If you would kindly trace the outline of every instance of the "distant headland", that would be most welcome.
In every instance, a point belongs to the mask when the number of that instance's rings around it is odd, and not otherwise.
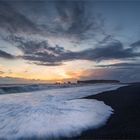
[[[81,80],[83,81],[79,80],[76,82],[79,84],[86,84],[84,83],[88,84],[99,83],[120,83],[120,81],[118,80],[105,80],[102,79],[98,80]]]

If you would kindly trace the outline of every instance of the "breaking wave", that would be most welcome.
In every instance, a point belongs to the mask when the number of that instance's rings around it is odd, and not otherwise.
[[[68,85],[70,84],[64,85],[50,84],[38,84],[24,85],[20,84],[22,85],[8,85],[8,86],[6,85],[0,86],[0,94],[4,94],[15,93],[28,92],[32,91],[45,90],[50,89],[63,88],[75,86],[76,85]]]
[[[117,89],[120,85],[99,85],[97,86],[89,86],[73,88],[55,89],[43,91],[31,92],[20,94],[8,94],[0,96],[0,139],[26,139],[33,138],[37,139],[44,138],[53,138],[53,139],[61,137],[70,137],[78,135],[83,131],[92,128],[96,128],[104,124],[112,113],[113,113],[113,109],[109,106],[105,105],[102,101],[98,101],[93,99],[76,99],[81,98],[90,95],[97,94],[97,92],[101,92],[105,90]]]

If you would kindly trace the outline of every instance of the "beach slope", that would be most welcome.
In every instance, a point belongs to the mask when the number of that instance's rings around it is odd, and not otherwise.
[[[102,101],[104,101],[104,103],[110,106],[114,109],[114,113],[109,119],[107,123],[107,124],[102,127],[95,130],[89,130],[82,133],[81,136],[74,138],[77,139],[140,139],[140,83],[136,83],[128,86],[122,87],[116,90],[109,91],[105,92],[99,94],[86,97],[88,99],[96,99]]]

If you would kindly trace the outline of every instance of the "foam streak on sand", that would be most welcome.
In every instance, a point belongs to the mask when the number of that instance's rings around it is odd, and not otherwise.
[[[0,96],[0,139],[4,138],[8,139],[31,138],[38,138],[49,137],[56,138],[61,136],[68,137],[79,135],[82,131],[92,127],[92,128],[96,128],[104,124],[109,117],[112,113],[113,109],[105,104],[101,101],[94,100],[88,99],[76,99],[81,98],[90,95],[97,94],[97,92],[103,92],[101,91],[116,89],[122,85],[111,85],[107,84],[105,85],[88,86],[82,87],[72,88],[58,89],[43,91],[33,92],[18,94],[9,94]]]

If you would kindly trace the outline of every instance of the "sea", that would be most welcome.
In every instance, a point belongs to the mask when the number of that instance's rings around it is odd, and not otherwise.
[[[0,85],[0,139],[12,140],[27,139],[58,139],[62,137],[70,138],[71,137],[80,135],[84,131],[90,129],[95,129],[103,125],[105,125],[110,116],[112,115],[114,110],[111,106],[106,105],[103,101],[99,101],[95,99],[86,99],[87,96],[99,94],[105,91],[115,90],[125,85],[119,84],[114,84],[108,83],[110,84],[83,84],[79,85],[75,84],[32,84],[28,85],[24,84],[20,85]]]

